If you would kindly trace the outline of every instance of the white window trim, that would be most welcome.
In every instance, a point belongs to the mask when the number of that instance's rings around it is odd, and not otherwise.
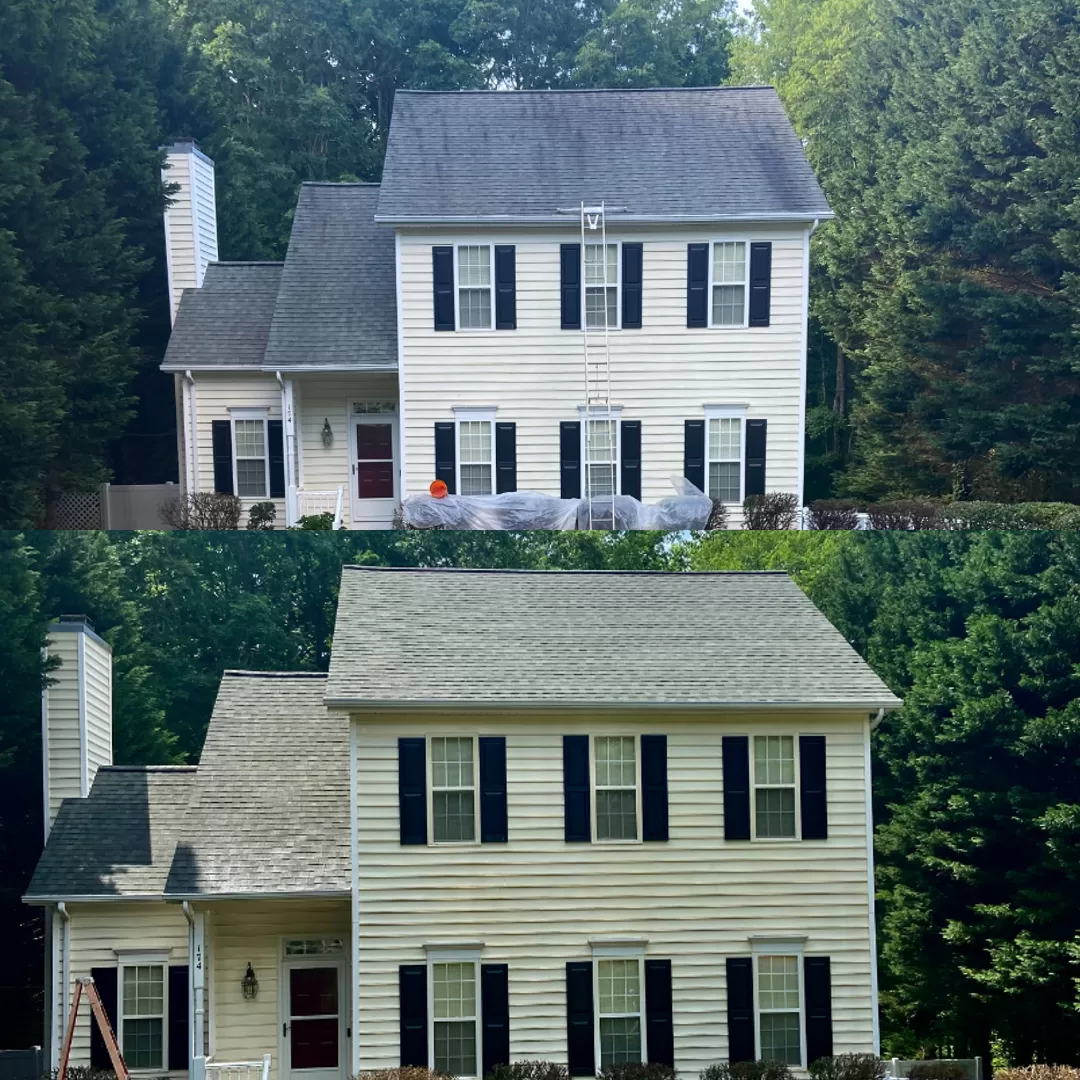
[[[268,430],[269,410],[265,408],[229,408],[231,429],[233,489],[237,496],[242,498],[268,500],[270,496],[270,478]],[[247,421],[254,420],[263,422],[264,464],[265,487],[263,496],[253,495],[239,496],[236,426],[238,420]],[[256,458],[246,458],[243,460],[259,460]]]
[[[592,842],[603,845],[629,845],[642,844],[642,788],[640,736],[636,734],[613,733],[606,735],[590,735],[590,809]],[[636,837],[632,839],[600,839],[597,834],[597,819],[596,796],[597,792],[596,771],[596,739],[610,737],[629,737],[634,739],[635,747],[636,814]]]
[[[645,1004],[644,959],[644,946],[625,947],[620,951],[593,947],[592,975],[594,1008],[594,1058],[598,1073],[601,1069],[601,1042],[600,1025],[601,1017],[599,983],[599,969],[601,961],[613,959],[637,959],[639,986],[639,1013],[603,1014],[609,1017],[630,1017],[637,1016],[639,1023],[641,1054],[641,1063],[648,1063],[648,1057]]]
[[[485,333],[494,330],[496,317],[495,306],[496,299],[494,250],[496,245],[489,241],[456,242],[453,247],[455,331],[466,333]],[[486,327],[475,327],[463,328],[461,324],[460,307],[460,292],[462,287],[459,283],[459,252],[462,247],[486,247],[489,252],[489,267],[490,325]]]
[[[490,448],[491,468],[491,494],[495,494],[497,479],[496,474],[495,439],[497,406],[454,406],[453,410],[455,418],[455,476],[456,492],[461,493],[461,422],[491,422],[491,444]]]
[[[720,235],[709,240],[708,254],[709,258],[708,273],[708,328],[723,330],[738,330],[748,328],[750,284],[750,254],[751,240],[745,237]],[[715,324],[713,316],[713,298],[715,245],[719,243],[742,243],[744,247],[744,303],[743,320],[741,324]],[[736,282],[726,282],[722,284],[739,284]]]
[[[764,844],[791,843],[801,841],[801,781],[799,743],[799,735],[782,732],[758,732],[751,735],[749,740],[750,750],[751,841]],[[756,829],[756,794],[759,786],[763,788],[776,788],[787,787],[792,785],[758,785],[756,781],[755,757],[756,751],[756,737],[770,735],[789,736],[793,742],[794,780],[794,807],[795,831],[793,836],[783,837],[758,837]]]
[[[778,936],[774,938],[763,938],[751,937],[753,980],[753,995],[755,1044],[760,1054],[762,1046],[761,1036],[758,962],[761,956],[786,956],[795,958],[798,978],[799,995],[800,1063],[792,1068],[804,1068],[807,1056],[806,1043],[805,989],[804,982],[804,959],[805,937],[784,937]]]
[[[715,405],[705,404],[704,411],[706,424],[705,431],[705,492],[709,494],[710,480],[710,467],[712,460],[710,454],[710,425],[712,420],[735,419],[740,420],[739,498],[738,502],[724,503],[729,506],[741,506],[745,496],[746,438],[746,421],[747,405]]]
[[[578,405],[580,428],[580,459],[582,467],[581,490],[583,499],[588,495],[588,485],[585,469],[587,458],[586,443],[588,431],[587,426],[589,420],[597,420],[604,421],[609,419],[615,424],[615,448],[614,479],[615,495],[621,495],[622,452],[621,421],[623,405],[603,406],[590,406]],[[600,499],[608,496],[595,496]]]
[[[118,959],[117,982],[117,1026],[116,1035],[118,1047],[123,1056],[125,1015],[124,1002],[124,969],[128,967],[149,966],[160,966],[162,970],[162,1062],[160,1066],[128,1068],[133,1076],[156,1076],[168,1072],[169,1052],[168,1039],[169,1029],[169,950],[138,951],[121,949],[115,951]]]
[[[448,948],[437,946],[426,947],[428,1036],[428,1066],[434,1070],[435,1060],[435,1041],[434,988],[433,969],[436,964],[445,963],[465,964],[472,963],[474,970],[475,1011],[474,1015],[477,1076],[461,1076],[456,1080],[476,1080],[482,1072],[483,1052],[482,1039],[483,1035],[482,1014],[483,1009],[480,964],[480,953],[482,945],[469,945]]]
[[[427,801],[427,814],[430,825],[428,847],[462,847],[479,846],[481,842],[479,762],[478,739],[475,735],[456,733],[437,734],[426,737]],[[434,766],[432,741],[438,738],[470,739],[472,743],[473,753],[474,835],[473,840],[437,841],[435,837],[434,798],[433,770]]]
[[[616,290],[616,320],[614,325],[609,324],[607,328],[610,331],[622,330],[622,306],[622,241],[607,239],[607,245],[616,247],[616,281],[607,283],[607,288],[614,286]],[[604,286],[586,284],[585,260],[585,247],[592,245],[602,246],[602,241],[586,239],[581,250],[581,326],[583,331],[603,332],[605,327],[587,327],[587,293],[589,289],[598,289]]]

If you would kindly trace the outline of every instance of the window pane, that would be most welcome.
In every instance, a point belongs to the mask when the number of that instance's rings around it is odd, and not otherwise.
[[[637,838],[636,790],[609,789],[596,791],[597,837],[600,840],[633,840]]]
[[[615,427],[615,421],[601,420],[590,420],[588,428],[588,457],[591,462],[614,462],[617,442]]]
[[[460,288],[487,288],[490,284],[490,247],[486,245],[471,245],[458,248],[459,265],[458,272],[458,283]]]
[[[434,1006],[434,1015],[436,1019],[474,1018],[476,1014],[475,979],[475,964],[468,962],[459,963],[439,963],[433,965],[432,971]]]
[[[724,326],[739,326],[743,324],[744,318],[745,286],[741,285],[714,285],[713,292],[713,325]]]
[[[713,284],[745,284],[745,242],[720,242],[714,244],[713,257]]]
[[[266,465],[263,459],[251,459],[249,460],[237,460],[237,495],[242,496],[253,496],[266,497]]]
[[[799,999],[798,958],[791,956],[759,956],[758,961],[758,976],[759,1006],[761,1010],[799,1009]]]
[[[601,1068],[630,1062],[637,1063],[641,1062],[641,1035],[639,1018],[601,1018],[599,1022],[601,1049]]]
[[[491,298],[489,289],[461,289],[459,295],[460,326],[464,329],[474,328],[487,329],[491,327]]]
[[[756,818],[756,833],[758,837],[780,837],[793,838],[796,832],[795,825],[795,788],[757,788],[755,796]]]
[[[600,1014],[625,1013],[635,1013],[640,1011],[640,974],[638,959],[599,960],[597,973],[600,1007]]]
[[[731,503],[741,502],[740,467],[738,463],[710,463],[709,470],[709,489],[708,493],[711,498]]]
[[[159,1016],[163,1014],[164,1003],[163,969],[160,965],[124,966],[123,1005],[125,1016]]]
[[[133,1069],[162,1067],[163,1035],[163,1019],[144,1019],[130,1020],[125,1018],[123,1025],[124,1032],[122,1054],[128,1067]]]
[[[760,1017],[761,1039],[761,1059],[793,1065],[801,1065],[800,1028],[799,1013],[763,1013]]]
[[[439,842],[448,842],[471,841],[475,839],[475,812],[474,795],[471,791],[457,791],[433,792],[434,841]]]
[[[742,424],[740,419],[732,417],[713,419],[709,421],[709,461],[741,461],[741,430]]]
[[[236,446],[235,453],[237,457],[264,457],[264,420],[235,420],[235,440]]]
[[[491,467],[486,465],[461,465],[461,494],[466,496],[473,495],[489,495],[493,493]]]
[[[589,328],[603,329],[605,325],[605,314],[607,319],[607,328],[618,328],[618,289],[614,285],[606,288],[586,288],[586,323]]]
[[[618,285],[618,245],[609,243],[607,247],[606,268],[604,259],[601,253],[603,245],[599,244],[586,244],[584,251],[585,273],[585,285]],[[607,276],[605,280],[605,268]]]
[[[636,766],[636,739],[632,736],[618,736],[614,737],[598,737],[595,741],[596,765],[596,781],[598,786],[619,786],[636,788],[637,781]]]
[[[459,431],[461,462],[466,463],[491,463],[491,421],[461,421],[459,425]]]
[[[476,1048],[476,1028],[475,1021],[456,1022],[437,1021],[434,1030],[434,1068],[436,1072],[456,1077],[477,1075]]]
[[[755,736],[755,783],[760,784],[775,785],[795,783],[794,749],[794,736]]]
[[[587,477],[587,483],[586,498],[600,498],[614,495],[616,490],[614,471],[614,466],[609,464],[590,465]]]
[[[440,737],[432,739],[433,784],[434,788],[450,788],[472,787],[474,783],[474,764],[473,739],[465,737]]]

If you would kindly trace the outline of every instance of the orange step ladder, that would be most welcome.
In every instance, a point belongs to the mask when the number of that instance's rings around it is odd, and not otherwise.
[[[59,1065],[57,1080],[66,1080],[67,1071],[75,1027],[82,994],[84,989],[110,1057],[117,1080],[130,1080],[130,1075],[119,1049],[108,1017],[104,1008],[92,977],[77,979],[74,998],[65,1034]]]

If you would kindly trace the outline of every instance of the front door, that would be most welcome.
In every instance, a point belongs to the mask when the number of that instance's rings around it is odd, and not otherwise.
[[[398,497],[397,438],[397,418],[385,415],[354,417],[352,428],[352,478],[351,493],[352,521],[355,528],[388,528],[392,523]]]
[[[343,992],[342,963],[325,957],[286,962],[282,973],[285,993],[283,1031],[283,1080],[342,1080],[345,1074],[346,1048]]]

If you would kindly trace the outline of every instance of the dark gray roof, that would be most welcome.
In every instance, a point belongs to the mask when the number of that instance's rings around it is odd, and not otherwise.
[[[379,195],[379,185],[310,183],[302,185],[271,325],[264,365],[273,370],[341,367],[397,370],[397,337],[395,247],[393,231],[375,226],[374,215]]]
[[[223,677],[199,765],[198,775],[166,889],[169,896],[348,893],[350,888],[348,722],[327,714],[323,704],[325,674],[226,672]]]
[[[395,97],[377,217],[387,222],[501,219],[514,221],[575,220],[556,211],[601,202],[626,210],[607,219],[669,220],[810,219],[832,215],[778,96],[772,87],[641,90],[398,92]]]
[[[99,769],[87,799],[66,799],[62,804],[25,896],[39,900],[72,897],[159,897],[164,890],[184,813],[194,784],[196,767],[107,767]]]
[[[184,290],[162,365],[164,371],[179,371],[194,369],[249,368],[257,370],[262,366],[283,264],[263,262],[234,263],[216,262],[208,265],[201,288]]]
[[[871,709],[894,707],[899,702],[825,617],[784,573],[533,572],[347,567],[343,571],[326,699],[328,705],[422,704],[563,706],[590,705],[846,706]]]

